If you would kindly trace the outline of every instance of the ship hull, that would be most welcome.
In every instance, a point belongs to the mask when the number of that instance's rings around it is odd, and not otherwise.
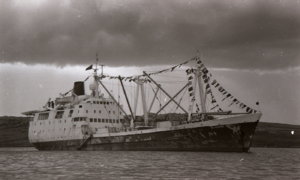
[[[39,142],[31,143],[39,150],[117,150],[140,151],[205,151],[228,152],[248,152],[251,145],[252,140],[258,120],[253,122],[247,122],[232,124],[198,127],[193,127],[181,129],[175,129],[163,131],[157,131],[135,134],[124,134],[115,136],[95,137],[90,138],[83,144],[83,139],[73,140],[52,141],[46,142]]]

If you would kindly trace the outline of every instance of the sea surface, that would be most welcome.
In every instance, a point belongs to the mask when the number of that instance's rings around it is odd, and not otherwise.
[[[276,179],[300,179],[300,149],[268,148],[252,148],[250,153],[225,153],[203,152],[163,152],[157,151],[153,152],[147,151],[38,151],[33,148],[0,148],[0,179],[28,179],[32,180],[37,179],[64,179],[115,179],[185,179]]]

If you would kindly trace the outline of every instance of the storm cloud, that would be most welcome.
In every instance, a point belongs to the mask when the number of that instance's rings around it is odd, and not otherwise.
[[[91,0],[30,0],[26,1],[14,0],[2,0],[0,4],[0,62],[22,62],[28,64],[54,64],[60,66],[82,64],[88,64],[94,61],[95,53],[99,53],[102,63],[112,66],[139,66],[178,63],[195,55],[197,49],[203,54],[209,66],[254,69],[272,69],[289,68],[295,66],[300,66],[300,1],[261,1],[249,0],[241,1],[231,0],[219,1],[215,0],[205,1],[192,0],[188,1],[173,0],[135,1],[109,0],[105,1]]]

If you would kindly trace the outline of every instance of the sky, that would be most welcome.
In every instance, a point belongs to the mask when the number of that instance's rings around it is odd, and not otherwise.
[[[212,71],[225,87],[249,104],[254,104],[259,100],[263,115],[262,121],[296,124],[300,124],[300,115],[298,111],[300,104],[299,80],[300,72],[300,0],[294,0],[192,0],[188,1],[174,0],[155,0],[151,1],[141,0],[88,0],[84,1],[76,0],[0,0],[0,115],[20,115],[21,112],[39,107],[50,97],[55,97],[58,93],[69,89],[74,81],[84,79],[88,74],[83,68],[94,62],[97,52],[101,63],[107,66],[106,73],[136,74],[143,69],[156,68],[180,63],[194,56],[199,51],[204,62]]]

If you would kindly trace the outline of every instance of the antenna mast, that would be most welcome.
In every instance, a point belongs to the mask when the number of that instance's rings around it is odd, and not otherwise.
[[[94,71],[97,72],[98,68],[98,61],[99,61],[98,57],[98,53],[96,53],[96,67]],[[97,75],[97,74],[96,73],[96,75]]]
[[[103,64],[99,65],[101,66],[101,76],[103,76],[103,69],[104,65]]]

